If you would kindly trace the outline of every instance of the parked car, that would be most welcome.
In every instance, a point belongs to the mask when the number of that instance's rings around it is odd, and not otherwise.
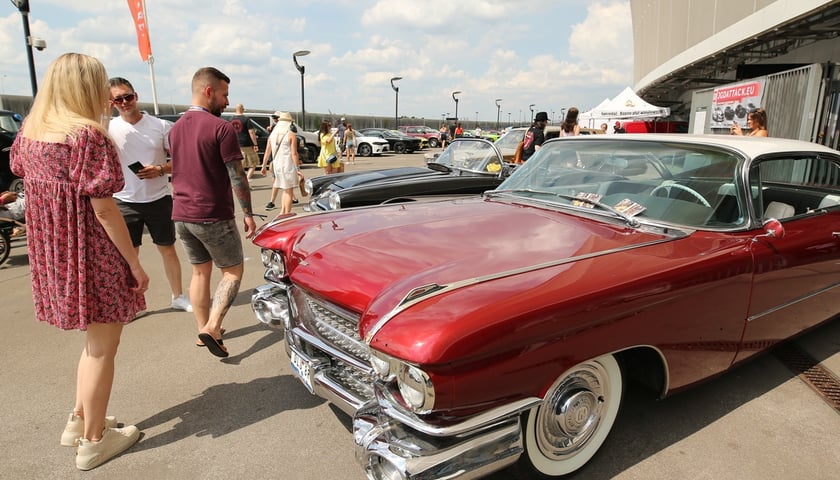
[[[421,139],[415,137],[411,137],[396,130],[367,128],[359,131],[363,136],[378,137],[388,141],[390,151],[400,154],[405,153],[411,153],[421,149]]]
[[[307,180],[306,187],[310,194],[309,211],[329,210],[378,204],[411,201],[439,196],[474,195],[496,188],[509,174],[515,166],[503,164],[501,154],[491,141],[477,139],[457,139],[452,143],[426,167],[407,167],[324,175]]]
[[[496,140],[496,144],[502,153],[506,162],[512,162],[515,154],[518,143],[523,140],[524,136],[528,129],[527,127],[519,127],[510,129]],[[547,125],[544,131],[545,139],[549,140],[553,138],[558,138],[562,127],[559,125]],[[580,135],[587,135],[604,134],[601,130],[584,127],[580,127],[579,131]]]
[[[423,125],[417,126],[401,126],[397,129],[401,132],[413,137],[424,138],[427,140],[429,148],[436,148],[441,145],[440,136],[440,132],[430,127]]]
[[[250,118],[250,125],[254,128],[258,143],[258,154],[261,163],[270,133],[252,118]],[[317,156],[311,156],[305,142],[304,138],[298,133],[298,154],[302,163],[313,163],[317,160]],[[183,114],[161,114],[156,116],[174,123],[180,119]],[[222,118],[229,120],[235,114],[227,112],[222,112]]]
[[[657,396],[666,396],[718,374],[840,313],[836,287],[840,281],[840,153],[815,143],[769,138],[644,134],[586,136],[551,140],[495,190],[467,199],[397,204],[276,219],[259,229],[253,242],[261,247],[268,283],[254,290],[252,305],[259,322],[281,328],[293,371],[307,389],[352,415],[357,458],[370,479],[474,477],[513,465],[526,478],[556,478],[577,471],[601,449],[620,410],[623,394],[630,385],[646,385]]]
[[[11,172],[10,165],[9,152],[22,123],[22,116],[14,112],[4,110],[0,110],[0,192],[5,191],[11,191],[17,193],[23,191],[23,180]]]

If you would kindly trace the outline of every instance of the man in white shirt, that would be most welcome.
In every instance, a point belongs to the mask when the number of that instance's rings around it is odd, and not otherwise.
[[[110,120],[109,133],[117,146],[125,180],[125,188],[114,195],[126,222],[133,244],[139,251],[144,227],[148,229],[151,237],[161,255],[172,295],[171,308],[191,312],[192,308],[188,297],[183,295],[181,265],[174,245],[176,241],[174,223],[171,218],[172,208],[172,198],[166,174],[171,172],[171,164],[166,160],[169,148],[168,135],[172,123],[141,112],[137,105],[138,96],[129,81],[120,77],[110,78],[110,92],[111,104],[119,111],[119,116]]]

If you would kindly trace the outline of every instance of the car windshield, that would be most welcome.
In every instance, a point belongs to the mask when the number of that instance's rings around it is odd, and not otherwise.
[[[19,114],[11,112],[0,112],[0,130],[7,133],[17,133],[21,125],[22,118]]]
[[[497,151],[492,144],[486,141],[463,139],[456,139],[435,159],[435,163],[445,165],[453,169],[462,170],[486,174],[492,174],[496,175],[500,173],[502,169],[502,161]]]
[[[515,149],[520,141],[524,138],[525,131],[526,130],[522,129],[508,131],[496,140],[496,145],[500,148],[506,148]]]
[[[581,209],[652,223],[664,223],[704,229],[730,229],[744,225],[747,221],[743,195],[736,193],[744,189],[738,173],[743,158],[732,152],[710,146],[648,141],[607,141],[584,137],[547,142],[491,194],[517,196],[570,208]]]

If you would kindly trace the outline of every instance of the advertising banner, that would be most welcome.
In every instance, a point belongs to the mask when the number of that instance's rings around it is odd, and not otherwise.
[[[710,128],[730,128],[733,123],[737,123],[742,128],[746,128],[747,114],[760,106],[764,91],[765,79],[756,80],[724,86],[714,90],[712,106],[713,108]]]
[[[144,0],[127,0],[128,5],[134,22],[137,36],[138,46],[141,58],[144,61],[148,61],[151,54],[151,48],[147,22],[145,12]]]

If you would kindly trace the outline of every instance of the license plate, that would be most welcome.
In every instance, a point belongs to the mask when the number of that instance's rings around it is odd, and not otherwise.
[[[309,361],[302,357],[293,350],[291,350],[290,360],[291,358],[291,366],[297,376],[311,393],[314,393],[311,374],[312,366]]]

